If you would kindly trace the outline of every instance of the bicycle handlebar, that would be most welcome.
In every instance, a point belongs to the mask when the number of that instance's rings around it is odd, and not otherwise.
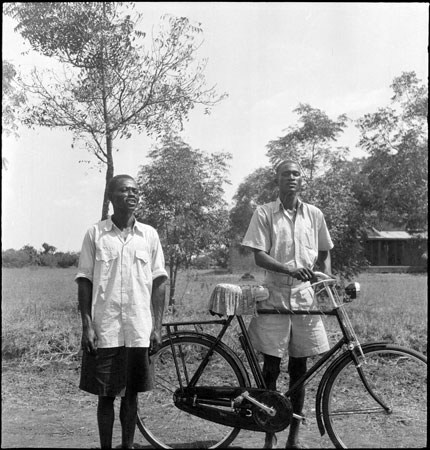
[[[334,280],[335,282],[335,279],[326,274],[322,272],[317,271],[313,271],[314,275],[318,278],[320,278],[324,280]]]

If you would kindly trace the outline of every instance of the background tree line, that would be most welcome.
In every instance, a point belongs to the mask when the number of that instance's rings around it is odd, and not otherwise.
[[[47,243],[42,243],[42,250],[39,250],[28,244],[18,250],[12,249],[8,249],[2,252],[2,267],[15,268],[20,268],[30,266],[40,266],[65,268],[79,265],[78,264],[79,256],[79,252],[65,252],[57,251],[57,248]]]
[[[334,273],[348,278],[367,265],[363,245],[366,230],[370,225],[380,229],[388,226],[405,229],[427,229],[427,187],[428,141],[427,128],[428,88],[413,72],[405,72],[393,79],[391,103],[365,115],[355,123],[360,132],[359,146],[369,156],[359,159],[348,160],[350,150],[336,145],[339,137],[352,122],[344,113],[332,119],[323,111],[308,104],[299,104],[294,111],[298,115],[297,124],[289,124],[286,134],[267,142],[266,153],[270,164],[254,171],[239,185],[230,208],[224,200],[224,186],[228,181],[228,162],[232,155],[225,153],[206,154],[203,150],[191,148],[180,136],[182,125],[192,108],[202,104],[207,111],[224,97],[205,87],[204,63],[195,59],[196,51],[201,43],[202,29],[185,18],[165,17],[157,34],[151,37],[138,30],[140,15],[133,13],[133,2],[90,3],[72,2],[47,3],[9,3],[4,11],[18,22],[16,28],[37,52],[54,59],[63,66],[63,79],[52,72],[34,70],[29,78],[22,77],[10,63],[3,61],[4,126],[12,131],[17,120],[26,125],[68,128],[74,135],[74,145],[84,145],[106,171],[106,183],[114,176],[114,144],[117,139],[127,139],[135,132],[156,135],[158,144],[146,153],[151,162],[139,168],[136,176],[141,192],[138,214],[139,219],[152,225],[159,231],[170,272],[171,283],[170,298],[173,303],[177,270],[196,263],[199,257],[209,258],[213,263],[227,268],[229,247],[239,246],[255,207],[277,197],[273,167],[282,159],[293,158],[300,162],[304,175],[303,199],[321,208],[325,215],[335,245],[332,256]],[[102,203],[102,219],[108,215],[106,191]],[[56,253],[42,252],[46,260]]]

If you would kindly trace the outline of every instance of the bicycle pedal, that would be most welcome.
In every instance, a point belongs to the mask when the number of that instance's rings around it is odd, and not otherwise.
[[[294,413],[292,414],[294,419],[299,420],[300,420],[302,424],[305,424],[306,422],[306,417],[304,416],[299,415],[299,414]]]

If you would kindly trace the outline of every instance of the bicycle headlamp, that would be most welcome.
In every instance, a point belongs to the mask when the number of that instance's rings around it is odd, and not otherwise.
[[[355,299],[359,296],[360,288],[360,284],[357,282],[353,282],[346,286],[345,291],[346,295],[351,299]]]

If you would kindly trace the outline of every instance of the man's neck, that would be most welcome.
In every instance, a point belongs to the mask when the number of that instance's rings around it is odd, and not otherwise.
[[[113,222],[121,231],[127,228],[131,228],[134,224],[135,222],[135,218],[133,213],[129,214],[121,214],[115,213],[110,217]]]
[[[295,194],[288,194],[284,195],[280,195],[280,200],[284,208],[288,210],[293,210],[297,207],[298,201],[297,195]]]

